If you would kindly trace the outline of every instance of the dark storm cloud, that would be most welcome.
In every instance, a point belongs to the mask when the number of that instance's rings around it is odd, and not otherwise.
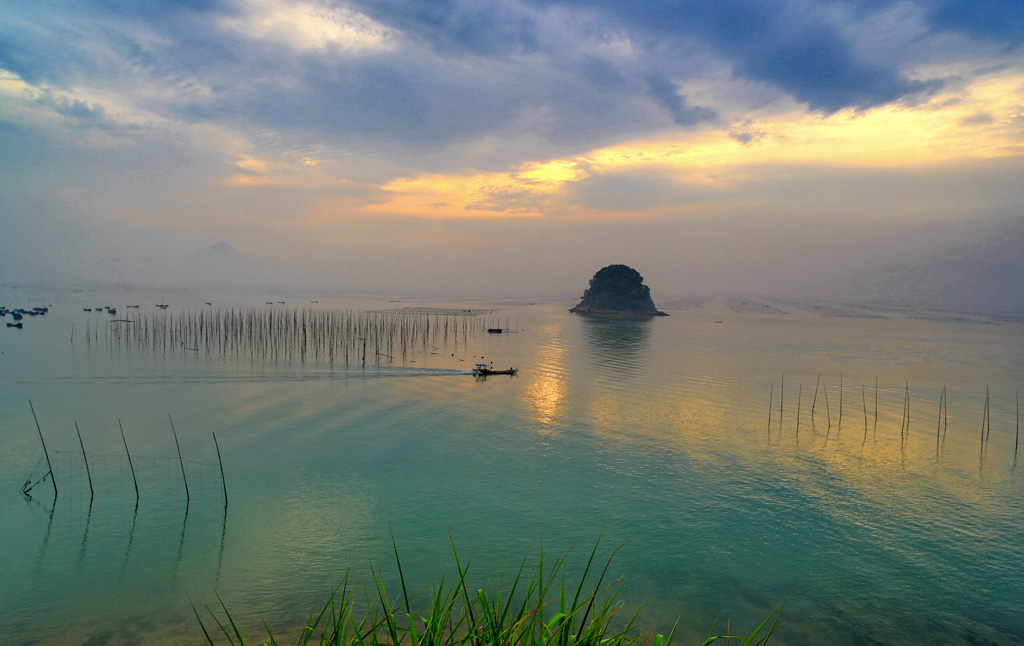
[[[1018,46],[1024,41],[1024,3],[1014,0],[933,0],[928,3],[930,19],[937,28],[967,33],[979,37]]]
[[[510,128],[527,112],[544,111],[543,124],[530,123],[531,131],[556,144],[596,145],[635,133],[672,126],[688,128],[716,119],[714,111],[692,102],[685,92],[686,82],[706,79],[712,66],[725,64],[735,79],[763,84],[826,114],[850,107],[862,109],[894,101],[932,87],[905,77],[898,61],[866,60],[853,45],[849,20],[881,15],[898,4],[893,0],[847,0],[826,5],[808,0],[670,0],[638,3],[632,0],[362,0],[316,3],[326,14],[349,5],[394,32],[395,48],[350,56],[330,47],[302,48],[224,26],[226,20],[243,20],[252,7],[239,0],[86,0],[71,3],[43,2],[9,8],[10,18],[0,25],[0,65],[30,83],[66,87],[102,84],[129,92],[135,87],[160,86],[152,99],[138,98],[135,106],[187,122],[210,121],[244,129],[265,128],[299,132],[337,145],[351,138],[431,148]],[[918,0],[932,32],[955,30],[1014,45],[1020,41],[1023,7],[999,0]],[[628,43],[628,54],[606,45],[618,39]]]
[[[859,60],[827,15],[821,14],[821,4],[779,0],[718,0],[714,2],[690,1],[636,3],[628,0],[600,0],[596,2],[568,0],[563,4],[601,8],[623,25],[654,41],[670,43],[691,38],[733,64],[735,73],[742,78],[767,83],[791,95],[814,110],[830,113],[848,107],[865,108],[886,103],[905,95],[924,89],[923,85],[906,79],[900,75],[897,60],[887,67]],[[855,4],[850,9],[862,9]]]

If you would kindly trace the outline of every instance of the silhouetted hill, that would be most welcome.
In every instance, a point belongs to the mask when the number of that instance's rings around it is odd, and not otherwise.
[[[643,284],[643,277],[635,270],[625,265],[618,264],[607,266],[596,272],[578,305],[569,312],[587,315],[609,315],[650,316],[667,315],[658,311],[651,297],[649,287]]]

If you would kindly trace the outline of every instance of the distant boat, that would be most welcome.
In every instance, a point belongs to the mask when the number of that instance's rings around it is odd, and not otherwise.
[[[487,364],[476,364],[473,370],[473,373],[479,376],[502,375],[513,375],[517,374],[518,370],[517,368],[510,368],[506,370],[497,370],[492,368]]]
[[[504,330],[501,328],[488,328],[487,332],[490,333],[496,333],[498,334],[503,333]]]

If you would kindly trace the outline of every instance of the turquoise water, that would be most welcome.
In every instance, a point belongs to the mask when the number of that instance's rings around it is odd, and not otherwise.
[[[0,327],[0,605],[6,644],[157,644],[190,642],[201,636],[187,598],[211,604],[215,589],[258,635],[258,610],[283,631],[300,623],[315,597],[323,598],[346,571],[393,570],[392,531],[408,578],[420,585],[453,566],[449,538],[468,555],[481,582],[527,552],[572,550],[569,565],[580,568],[602,531],[601,555],[623,544],[612,569],[624,575],[625,600],[649,629],[667,631],[681,612],[680,643],[697,643],[713,625],[749,630],[785,598],[780,644],[1000,644],[1024,642],[1024,484],[1015,465],[1016,393],[1024,383],[1024,324],[994,317],[930,316],[925,320],[900,312],[732,300],[678,302],[668,317],[647,321],[596,321],[569,316],[563,302],[411,301],[295,294],[0,291],[0,304],[13,308],[53,304],[48,316],[27,320],[23,331]],[[214,308],[365,310],[419,306],[484,309],[461,334],[410,344],[405,355],[357,363],[275,360],[216,353],[130,349],[110,343],[110,316],[81,308],[138,303],[140,317],[155,314],[161,301],[171,314]],[[26,479],[47,472],[28,400],[32,400],[51,455],[60,495],[45,481],[27,499],[19,492]],[[467,371],[481,357],[499,367],[518,366],[519,376],[477,379]],[[177,431],[190,488],[187,500],[168,414]],[[82,434],[96,491],[92,498],[74,422]],[[229,504],[226,509],[213,432],[222,451]],[[990,435],[981,443],[986,387],[990,394]],[[910,428],[900,440],[907,386],[910,398]],[[947,401],[945,425],[937,419],[943,386]],[[488,335],[484,328],[508,326],[520,332]],[[134,462],[125,458],[119,419]]]

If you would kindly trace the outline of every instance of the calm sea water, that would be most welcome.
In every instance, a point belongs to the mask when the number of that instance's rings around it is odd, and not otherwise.
[[[988,316],[932,316],[811,304],[725,300],[676,302],[667,319],[601,322],[568,315],[570,303],[408,302],[309,294],[70,292],[0,289],[0,306],[52,305],[48,316],[26,319],[24,330],[0,328],[0,641],[15,644],[190,644],[202,637],[188,601],[215,603],[215,590],[257,636],[260,612],[282,632],[301,623],[315,597],[323,598],[345,573],[393,572],[392,532],[412,586],[453,568],[450,540],[473,561],[472,574],[481,582],[528,553],[571,551],[570,571],[578,572],[600,534],[603,556],[622,544],[612,570],[624,576],[624,599],[649,629],[667,631],[681,613],[680,643],[697,643],[714,625],[747,631],[786,599],[779,644],[1004,644],[1024,642],[1024,476],[1016,467],[1016,392],[1024,386],[1024,323]],[[466,334],[443,336],[365,365],[241,357],[226,353],[130,350],[109,344],[111,317],[82,308],[139,304],[138,314],[149,317],[163,301],[170,315],[230,308],[340,310],[419,306],[491,309]],[[35,408],[52,460],[60,496],[44,481],[23,497],[22,484],[47,472],[29,401]],[[477,379],[466,371],[482,357],[497,367],[518,366],[519,376]],[[173,418],[188,479],[187,501],[169,415]],[[226,509],[213,432],[222,452],[229,504]],[[89,459],[95,494],[91,496],[75,423]],[[486,334],[485,327],[514,327],[518,333]],[[937,418],[945,387],[946,418]]]

